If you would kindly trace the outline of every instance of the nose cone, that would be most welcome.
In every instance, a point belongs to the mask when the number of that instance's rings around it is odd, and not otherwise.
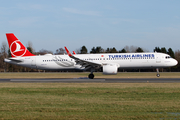
[[[178,61],[174,59],[173,59],[172,63],[174,67],[175,66],[178,64]]]

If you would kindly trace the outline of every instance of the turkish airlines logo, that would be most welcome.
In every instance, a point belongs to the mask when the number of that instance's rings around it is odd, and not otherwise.
[[[22,56],[26,53],[26,49],[19,40],[12,42],[12,44],[10,46],[10,50],[12,55],[15,56]]]

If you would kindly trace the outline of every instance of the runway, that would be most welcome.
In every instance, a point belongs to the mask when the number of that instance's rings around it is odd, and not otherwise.
[[[30,83],[32,82],[36,83],[40,83],[42,82],[49,83],[47,82],[52,83],[56,82],[59,83],[180,83],[180,78],[114,78],[108,79],[110,78],[106,79],[95,79],[81,78],[67,79],[69,78],[53,79],[46,79],[42,78],[44,79],[0,79],[0,83],[5,82],[13,82]]]

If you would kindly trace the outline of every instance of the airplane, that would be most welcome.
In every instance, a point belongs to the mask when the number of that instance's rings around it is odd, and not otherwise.
[[[176,60],[172,58],[167,54],[154,52],[144,53],[113,53],[91,54],[76,54],[73,50],[73,54],[71,54],[67,48],[66,46],[65,49],[67,53],[68,54],[60,55],[51,55],[53,54],[37,55],[37,56],[29,52],[28,50],[13,33],[6,33],[7,40],[9,45],[10,52],[12,57],[8,58],[5,58],[4,61],[8,63],[31,68],[35,69],[48,70],[65,70],[74,69],[86,71],[86,70],[90,70],[91,72],[88,76],[89,79],[93,79],[95,70],[101,68],[102,66],[102,70],[103,74],[112,75],[117,74],[118,70],[118,68],[123,69],[129,69],[127,68],[135,69],[152,68],[152,69],[156,68],[157,73],[156,77],[160,77],[159,70],[159,68],[170,67],[174,66],[178,64],[177,60]]]

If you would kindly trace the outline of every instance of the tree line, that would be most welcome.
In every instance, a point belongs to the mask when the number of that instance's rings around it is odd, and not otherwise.
[[[103,53],[136,53],[145,52],[149,52],[149,51],[140,47],[132,46],[126,46],[122,49],[121,50],[117,50],[115,47],[104,49],[101,46],[93,47],[89,53],[85,45],[80,48],[75,50],[76,54],[85,54],[92,53],[90,54]],[[32,72],[39,71],[41,70],[30,69],[32,68],[27,68],[10,64],[4,62],[4,59],[12,56],[6,42],[2,42],[1,46],[0,55],[0,72],[29,72],[34,71]],[[178,61],[178,65],[176,66],[175,67],[162,69],[162,71],[172,71],[179,72],[180,70],[180,63],[179,65],[180,59],[180,50],[176,50],[175,52],[170,48],[166,49],[165,47],[159,48],[161,47],[156,47],[152,50],[155,52],[159,52],[168,54],[173,58],[174,58]],[[51,51],[44,49],[42,49],[37,52],[33,49],[32,44],[31,42],[28,42],[27,49],[32,53],[36,55],[40,55],[51,54],[57,55],[66,54],[66,52],[64,48],[60,48],[56,49],[56,52],[54,53]],[[137,70],[133,70],[133,69],[131,70],[125,70],[128,71],[139,71],[139,69]],[[152,70],[140,70],[143,71],[156,71],[151,69]],[[121,71],[123,70],[118,70]]]

